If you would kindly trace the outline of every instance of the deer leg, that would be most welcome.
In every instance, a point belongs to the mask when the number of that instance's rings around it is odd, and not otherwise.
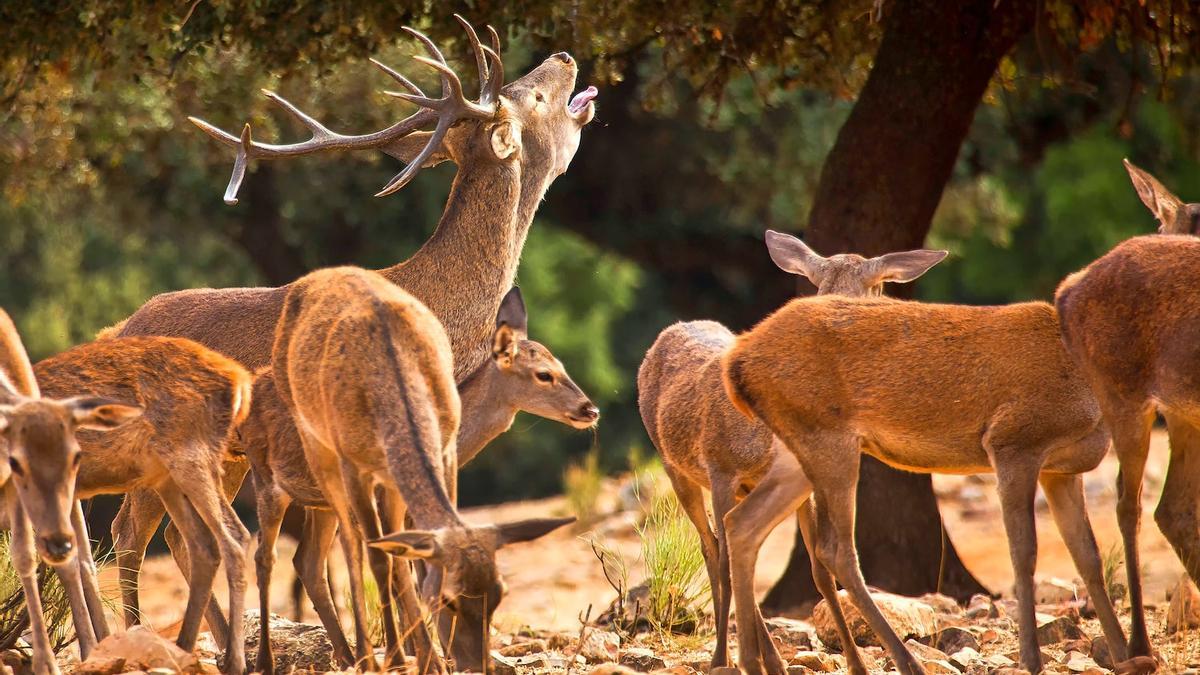
[[[403,667],[404,655],[395,618],[391,556],[384,551],[374,548],[367,548],[367,559],[378,588],[386,649],[385,667],[389,669]],[[381,538],[383,534],[382,527],[374,496],[373,486],[363,484],[356,479],[345,480],[345,488],[351,506],[364,538],[370,540]]]
[[[1081,475],[1042,474],[1040,480],[1054,519],[1094,604],[1114,661],[1119,662],[1126,660],[1126,643],[1124,634],[1104,583],[1102,563],[1092,527],[1087,514]]]
[[[993,461],[997,468],[999,498],[1014,572],[1015,592],[1018,603],[1018,617],[1021,667],[1032,673],[1041,672],[1041,656],[1037,638],[1033,582],[1037,553],[1036,525],[1033,508],[1038,478],[1038,467],[1026,460],[1027,466],[995,459],[997,453],[993,453]],[[1000,451],[1015,460],[1021,460],[1021,452]]]
[[[1170,461],[1160,502],[1155,512],[1155,520],[1163,534],[1171,544],[1193,581],[1200,580],[1200,516],[1197,509],[1197,500],[1200,496],[1200,430],[1188,420],[1174,414],[1166,414],[1171,448]]]
[[[862,574],[855,544],[855,526],[854,521],[856,490],[860,459],[860,449],[856,438],[839,434],[832,437],[812,439],[786,439],[788,448],[813,448],[811,455],[799,456],[806,474],[813,485],[817,511],[817,551],[824,564],[835,572],[837,578],[846,589],[853,603],[883,644],[900,672],[908,675],[926,672],[908,650],[873,601]]]
[[[139,577],[146,550],[166,511],[157,495],[149,488],[138,488],[126,494],[111,527],[120,582],[125,626],[130,627],[140,623],[139,594]]]
[[[408,561],[397,558],[392,561],[393,585],[398,609],[402,623],[404,642],[417,659],[419,672],[434,670],[441,665],[434,647],[433,637],[427,627],[421,601],[412,569]],[[403,528],[407,509],[402,497],[394,489],[384,489],[379,495],[385,522],[390,532]],[[440,596],[441,569],[432,565],[425,568],[431,573],[427,578],[432,584],[436,584]],[[444,645],[444,652],[450,652],[450,642]]]
[[[77,562],[83,595],[97,642],[107,638],[110,633],[105,615],[105,609],[97,578],[97,572],[89,535],[81,503],[78,499],[74,501],[71,518],[77,544]]]
[[[290,498],[273,483],[267,483],[256,476],[255,484],[256,510],[259,523],[258,544],[255,556],[256,576],[259,593],[260,615],[260,627],[259,648],[254,668],[259,672],[270,675],[274,672],[274,664],[270,634],[270,584],[273,566],[276,559],[276,542]]]
[[[304,526],[293,559],[294,568],[320,619],[330,639],[335,657],[340,665],[346,669],[354,665],[355,657],[340,623],[337,609],[332,599],[327,570],[327,556],[338,528],[336,515],[330,511],[306,507]]]
[[[816,514],[812,499],[808,499],[796,510],[797,523],[810,558],[814,584],[829,606],[842,647],[843,654],[846,658],[849,672],[853,675],[867,675],[868,669],[863,661],[857,645],[854,641],[838,597],[836,583],[831,572],[816,553],[815,544],[817,535]]]
[[[1129,653],[1133,655],[1150,655],[1151,651],[1145,619],[1138,538],[1142,511],[1141,500],[1144,471],[1149,445],[1150,433],[1154,417],[1153,408],[1125,412],[1119,409],[1104,410],[1112,435],[1113,445],[1120,467],[1117,482],[1117,518],[1123,544],[1131,614],[1130,623]],[[1169,490],[1164,486],[1164,498]]]
[[[11,559],[14,569],[22,584],[30,623],[30,629],[33,651],[33,672],[39,675],[59,675],[59,670],[48,635],[37,580],[37,558],[32,527],[14,487],[10,485],[7,490],[7,497],[11,531]]]
[[[737,486],[713,487],[714,512],[718,517],[718,535],[732,572],[730,583],[735,594],[739,645],[738,660],[742,671],[752,674],[763,672],[778,675],[786,672],[786,668],[767,630],[754,593],[753,581],[758,554],[763,543],[772,530],[798,508],[811,492],[811,487],[793,456],[778,456],[767,474],[740,503],[721,514],[718,502],[732,499],[732,490]]]
[[[704,502],[702,488],[683,473],[664,462],[664,470],[671,482],[680,505],[698,533],[709,579],[716,626],[716,646],[710,662],[710,669],[728,666],[730,662],[728,646],[730,595],[726,590],[728,586],[727,577],[722,575],[722,554],[718,540],[714,534]]]
[[[179,633],[176,642],[180,648],[190,652],[194,647],[199,631],[202,615],[208,605],[219,561],[215,539],[177,485],[169,479],[157,491],[172,521],[178,528],[186,543],[186,569],[182,567],[189,586],[189,593]]]
[[[80,656],[84,659],[95,648],[97,641],[91,619],[91,614],[87,606],[80,577],[80,570],[77,551],[76,557],[60,565],[55,565],[54,569],[67,593],[73,624],[79,645]]]

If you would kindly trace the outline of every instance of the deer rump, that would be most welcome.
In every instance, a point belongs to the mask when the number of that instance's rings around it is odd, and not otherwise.
[[[916,472],[988,472],[993,469],[981,441],[996,420],[1026,417],[1037,424],[1024,425],[1021,444],[1030,448],[1082,437],[1095,428],[1100,416],[1094,399],[1061,345],[1054,308],[1045,303],[1026,303],[995,307],[944,305],[880,299],[852,299],[827,296],[796,299],[741,336],[723,360],[724,381],[731,400],[744,414],[761,419],[786,441],[787,428],[848,431],[859,435],[866,452],[895,467]],[[1046,470],[1066,469],[1049,463]]]

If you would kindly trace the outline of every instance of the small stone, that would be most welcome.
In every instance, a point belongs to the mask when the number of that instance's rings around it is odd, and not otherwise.
[[[1064,616],[1054,617],[1038,614],[1037,636],[1039,644],[1044,645],[1056,644],[1064,641],[1081,639],[1084,635],[1076,622],[1072,618]]]
[[[502,648],[498,650],[502,656],[511,657],[517,657],[526,656],[547,651],[548,647],[547,641],[539,639],[535,639],[529,641],[516,643]]]
[[[939,612],[947,614],[961,614],[963,610],[953,598],[939,593],[928,593],[917,598],[922,602],[929,605]]]
[[[77,666],[74,672],[83,675],[114,675],[125,672],[126,659],[122,657],[99,658],[92,656],[84,662]]]
[[[676,666],[655,670],[649,675],[692,675],[693,671],[688,667],[684,665],[676,665]]]
[[[561,651],[565,651],[570,649],[576,637],[566,633],[552,633],[547,638],[547,648],[551,650]],[[584,633],[586,638],[586,632],[591,632],[590,629]]]
[[[629,668],[613,663],[605,663],[597,666],[590,671],[588,675],[633,675],[638,672]]]
[[[665,661],[653,651],[645,648],[633,647],[624,650],[620,656],[619,663],[624,666],[628,667],[640,672],[649,672],[666,667]]]
[[[1090,669],[1097,668],[1097,664],[1090,658],[1078,652],[1071,652],[1063,660],[1068,670],[1074,673],[1082,673]]]
[[[944,660],[948,658],[947,654],[938,649],[929,646],[912,639],[906,641],[905,645],[914,656],[921,660]]]
[[[583,638],[580,644],[578,653],[591,663],[601,663],[610,662],[619,659],[620,647],[620,636],[614,632],[594,629],[585,631]]]
[[[295,670],[325,672],[336,668],[332,653],[332,645],[324,628],[320,625],[297,623],[271,613],[268,617],[272,653],[276,671],[286,673]],[[260,612],[256,609],[246,611],[243,616],[246,639],[246,652],[248,663],[255,664],[259,648]]]
[[[491,665],[489,672],[493,675],[517,675],[517,670],[515,664],[516,659],[501,656],[498,652],[492,651],[490,655]]]
[[[887,621],[902,639],[926,637],[937,631],[936,613],[930,605],[915,599],[883,592],[874,592],[871,597]],[[880,645],[878,638],[850,601],[845,590],[838,592],[838,598],[854,640],[859,646]],[[822,599],[814,608],[812,619],[819,639],[827,645],[839,645],[837,630],[828,602]]]
[[[927,661],[922,661],[921,664],[927,675],[961,675],[961,671],[945,660],[929,660]]]
[[[971,619],[992,618],[997,618],[1001,616],[1001,611],[989,596],[982,594],[976,594],[969,599],[965,613],[966,617]]]
[[[992,675],[1030,675],[1029,671],[1015,667],[1002,667],[993,671]]]
[[[992,654],[984,657],[985,662],[996,668],[1009,668],[1016,665],[1015,661],[1002,654]]]
[[[1186,573],[1180,577],[1180,581],[1173,590],[1167,612],[1166,633],[1172,634],[1188,628],[1194,628],[1200,626],[1200,594],[1195,585]]]
[[[740,675],[741,669],[735,666],[719,666],[708,670],[708,675]]]
[[[123,660],[121,672],[136,670],[147,670],[160,667],[171,668],[174,672],[189,673],[200,673],[202,669],[198,658],[194,655],[184,651],[172,642],[143,626],[136,626],[127,631],[111,635],[99,643],[90,655],[89,659],[77,667],[75,672],[87,675],[108,675],[114,671],[108,670],[119,660]]]
[[[940,630],[935,636],[934,646],[945,653],[952,654],[966,648],[978,650],[980,646],[980,640],[972,633],[965,629],[957,627],[947,627]]]
[[[1092,658],[1100,667],[1111,670],[1115,665],[1110,652],[1107,641],[1102,635],[1091,640],[1089,653]]]
[[[764,620],[771,635],[785,644],[804,650],[814,650],[817,635],[815,627],[808,622],[780,617],[775,617]]]
[[[1092,641],[1086,638],[1075,640],[1070,640],[1065,642],[1061,645],[1061,649],[1066,653],[1074,652],[1078,652],[1083,655],[1090,656],[1092,649]]]
[[[981,644],[988,644],[993,643],[1001,639],[1001,635],[999,631],[991,628],[986,628],[980,633],[979,640]]]
[[[812,651],[802,651],[796,653],[789,662],[793,666],[801,666],[815,672],[836,672],[838,669],[838,663],[829,655],[822,652]]]
[[[982,658],[981,654],[975,649],[970,647],[965,647],[950,655],[950,663],[964,671],[970,666],[980,662]]]
[[[1087,597],[1086,588],[1081,584],[1054,577],[1049,577],[1036,582],[1034,592],[1036,604],[1058,604],[1070,601],[1083,599]]]

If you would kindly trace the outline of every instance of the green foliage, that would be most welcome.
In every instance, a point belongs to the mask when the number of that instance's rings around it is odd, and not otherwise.
[[[644,522],[637,530],[642,544],[642,555],[646,568],[649,605],[646,610],[651,625],[662,634],[680,630],[690,631],[700,624],[709,601],[709,591],[707,573],[698,535],[692,523],[685,515],[673,492],[663,489],[655,495]]]
[[[594,449],[586,454],[580,461],[569,463],[563,474],[563,490],[569,510],[577,519],[576,526],[577,530],[588,530],[599,514],[599,499],[602,493],[605,476],[600,467],[598,450]]]
[[[0,649],[10,649],[16,646],[17,640],[28,627],[28,617],[22,583],[11,563],[11,533],[0,531]],[[69,602],[66,591],[57,575],[47,566],[39,565],[37,576],[44,617],[51,644],[56,652],[70,643],[74,638]]]

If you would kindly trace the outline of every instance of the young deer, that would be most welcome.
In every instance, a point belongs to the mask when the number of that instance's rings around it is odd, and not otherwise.
[[[820,560],[833,571],[903,673],[923,672],[872,601],[860,570],[854,540],[854,505],[860,455],[865,452],[895,467],[918,472],[969,473],[995,472],[1014,570],[1019,612],[1021,667],[1034,673],[1041,670],[1032,586],[1037,547],[1033,501],[1039,481],[1060,531],[1093,600],[1111,652],[1117,661],[1125,659],[1126,643],[1103,581],[1100,557],[1085,508],[1080,474],[1097,466],[1108,448],[1109,438],[1094,397],[1062,346],[1055,309],[1046,303],[1025,303],[999,307],[977,307],[827,296],[794,300],[739,337],[721,361],[723,378],[729,399],[748,416],[761,420],[794,453],[812,485],[817,515],[814,547]]]
[[[66,589],[81,655],[85,659],[98,641],[108,635],[84,515],[75,494],[75,479],[82,457],[75,433],[83,429],[110,431],[139,416],[142,409],[87,395],[59,399],[42,397],[20,337],[8,314],[0,309],[0,434],[8,461],[0,466],[0,481],[8,523],[12,533],[11,561],[24,591],[32,635],[33,671],[39,675],[59,673],[46,627],[38,587],[36,566],[39,558],[55,569]]]
[[[1192,236],[1200,224],[1200,204],[1185,204],[1150,175],[1124,161],[1141,199],[1160,222],[1160,235],[1136,237],[1122,243],[1083,270],[1066,278],[1057,290],[1056,301],[1064,342],[1098,397],[1102,413],[1111,430],[1120,468],[1117,513],[1124,546],[1131,610],[1130,654],[1143,657],[1151,654],[1144,613],[1138,544],[1141,514],[1141,490],[1152,425],[1158,411],[1166,419],[1171,449],[1169,469],[1154,519],[1193,579],[1200,582],[1200,520],[1196,499],[1200,469],[1200,389],[1192,373],[1200,351],[1190,337],[1200,330],[1194,297],[1200,275],[1200,241]]]
[[[664,468],[685,511],[699,532],[713,596],[718,639],[710,667],[729,666],[727,639],[730,596],[737,595],[739,662],[745,672],[784,673],[785,667],[767,632],[754,598],[753,579],[758,552],[767,535],[790,513],[798,511],[811,489],[793,455],[780,445],[765,425],[747,419],[734,409],[724,391],[720,373],[720,356],[735,342],[732,332],[712,320],[678,323],[664,330],[648,351],[638,371],[638,402],[645,428],[663,460]],[[818,289],[818,293],[857,296],[880,296],[884,282],[912,282],[947,255],[945,251],[921,250],[889,254],[869,259],[850,253],[823,258],[794,236],[767,230],[765,240],[772,259],[782,270],[807,277]],[[852,673],[865,674],[866,670],[846,627],[830,572],[811,555],[816,586],[829,601]],[[798,515],[805,535],[812,529],[812,509],[806,506]],[[702,490],[711,491],[715,536],[705,509]],[[771,517],[742,522],[741,514],[769,510]]]
[[[477,101],[467,100],[461,82],[434,44],[423,33],[406,29],[430,54],[417,59],[441,74],[442,98],[426,98],[408,79],[381,64],[375,64],[412,94],[397,94],[422,110],[383,130],[359,136],[336,134],[276,94],[267,95],[313,132],[311,140],[282,146],[251,142],[248,124],[238,138],[193,117],[192,122],[218,141],[238,151],[225,201],[234,202],[248,161],[352,150],[378,150],[403,160],[408,166],[379,193],[385,195],[400,189],[421,169],[449,159],[458,167],[443,213],[432,237],[408,259],[379,272],[420,300],[439,318],[452,344],[456,379],[460,380],[488,358],[493,321],[503,296],[511,288],[534,213],[554,179],[566,170],[578,147],[582,129],[594,119],[596,88],[590,87],[572,97],[579,68],[567,53],[556,53],[523,76],[505,85],[498,34],[489,27],[490,48],[482,45],[471,25],[456,15],[473,49],[481,87]],[[115,335],[164,335],[190,338],[234,359],[253,372],[270,363],[273,336],[289,286],[273,288],[193,289],[157,295],[109,332]],[[122,561],[127,623],[137,622],[136,583],[141,554],[164,514],[153,494],[130,494],[112,528],[120,550],[133,552]],[[245,462],[236,462],[226,472],[227,494],[235,493],[246,470]],[[219,611],[209,612],[208,621],[218,638],[225,634]],[[434,132],[417,130],[434,124]]]
[[[117,494],[140,488],[156,493],[187,541],[188,600],[177,643],[190,652],[198,635],[202,612],[208,604],[218,564],[224,562],[229,586],[229,608],[235,617],[226,644],[225,671],[241,674],[245,669],[241,614],[243,604],[246,548],[250,537],[221,491],[221,471],[227,455],[227,440],[233,428],[247,416],[251,400],[251,376],[238,364],[191,341],[178,338],[135,337],[106,339],[81,345],[36,364],[33,369],[43,392],[52,396],[84,393],[117,401],[136,402],[146,410],[140,418],[102,436],[81,432],[78,436],[83,451],[74,490],[81,499],[100,494]]]
[[[256,378],[254,395],[256,412],[241,429],[242,441],[249,457],[256,493],[260,529],[257,562],[260,606],[268,608],[270,577],[275,558],[275,543],[286,511],[292,502],[305,506],[305,525],[292,563],[326,628],[339,660],[353,662],[349,646],[341,629],[326,578],[326,557],[337,523],[306,461],[301,441],[276,390],[275,379],[268,369]],[[468,463],[492,440],[510,427],[518,411],[525,411],[581,429],[592,427],[599,418],[598,410],[567,374],[561,363],[542,345],[526,338],[526,310],[519,291],[515,286],[504,299],[496,321],[492,356],[457,386],[463,410],[456,443],[459,466]],[[455,623],[455,641],[470,640],[483,633],[482,616],[456,612],[440,612],[439,619]],[[273,670],[265,613],[256,670],[267,674]],[[479,647],[475,643],[446,647],[455,654],[463,654]]]
[[[537,538],[574,519],[539,519],[486,527],[469,527],[459,518],[453,500],[457,461],[454,442],[459,430],[460,400],[455,386],[449,341],[435,316],[421,302],[376,273],[354,268],[332,268],[311,273],[291,286],[277,330],[272,368],[278,394],[296,422],[309,469],[335,516],[348,568],[356,628],[357,657],[370,670],[376,665],[368,647],[362,589],[362,542],[370,541],[369,560],[388,613],[393,571],[388,554],[432,561],[444,574],[443,596],[446,606],[481,627],[480,634],[449,641],[458,670],[486,670],[490,619],[504,592],[495,564],[495,550],[507,544]],[[419,606],[405,562],[396,565],[402,612],[407,620]],[[375,494],[377,486],[383,490],[384,521],[400,525],[408,514],[417,530],[401,531],[384,537]],[[416,654],[421,671],[443,672],[445,667],[432,652]],[[403,650],[389,644],[389,659],[394,660]],[[424,630],[420,620],[409,629]]]

